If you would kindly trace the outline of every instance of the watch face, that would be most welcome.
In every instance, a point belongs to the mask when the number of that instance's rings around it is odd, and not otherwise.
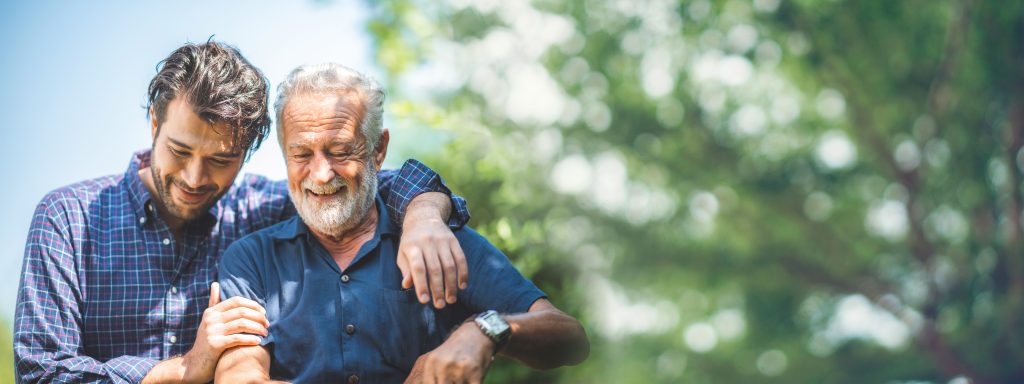
[[[488,316],[484,318],[484,321],[487,322],[487,326],[498,333],[502,332],[504,329],[508,327],[507,323],[498,316],[494,315],[492,316]]]
[[[479,318],[484,324],[483,325],[488,331],[494,335],[500,335],[505,332],[509,329],[509,325],[496,313],[489,313]]]

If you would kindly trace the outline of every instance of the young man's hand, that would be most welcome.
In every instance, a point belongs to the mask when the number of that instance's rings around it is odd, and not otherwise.
[[[209,306],[204,312],[195,343],[192,348],[184,357],[185,372],[183,381],[187,383],[206,383],[213,380],[217,363],[222,353],[230,347],[259,345],[262,337],[267,336],[269,324],[264,308],[254,301],[240,297],[235,297],[220,303],[219,284],[215,282],[211,287]]]
[[[408,205],[403,224],[403,231],[398,251],[397,264],[403,275],[402,287],[407,289],[414,285],[420,303],[426,304],[432,301],[434,306],[439,309],[456,302],[458,289],[464,289],[468,283],[468,266],[461,246],[446,222],[450,206],[449,196],[436,192],[428,192],[418,196]]]

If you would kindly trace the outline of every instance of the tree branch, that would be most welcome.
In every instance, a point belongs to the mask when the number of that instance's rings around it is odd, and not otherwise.
[[[962,54],[970,24],[974,4],[973,0],[961,0],[958,4],[946,36],[946,43],[942,58],[930,85],[927,98],[927,106],[930,113],[936,120],[936,125],[941,124],[939,117],[945,115],[950,104],[950,96],[949,83],[959,63],[959,59]]]

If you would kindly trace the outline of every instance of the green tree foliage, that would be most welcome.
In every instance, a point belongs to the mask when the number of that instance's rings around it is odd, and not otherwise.
[[[767,382],[1024,382],[1024,266],[1021,223],[1024,126],[1024,3],[969,1],[728,0],[724,1],[448,1],[390,0],[374,3],[369,29],[375,40],[377,60],[387,72],[395,141],[419,127],[444,128],[450,139],[440,147],[421,140],[413,147],[472,203],[473,224],[499,246],[564,309],[584,320],[594,345],[591,358],[580,366],[538,373],[502,361],[489,375],[492,382]]]
[[[14,370],[13,347],[12,328],[9,322],[5,318],[0,318],[0,383],[14,383]]]

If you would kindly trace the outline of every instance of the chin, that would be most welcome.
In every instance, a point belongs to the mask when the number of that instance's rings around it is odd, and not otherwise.
[[[202,217],[203,213],[207,212],[212,205],[189,205],[177,204],[172,211],[180,220],[189,221]]]

